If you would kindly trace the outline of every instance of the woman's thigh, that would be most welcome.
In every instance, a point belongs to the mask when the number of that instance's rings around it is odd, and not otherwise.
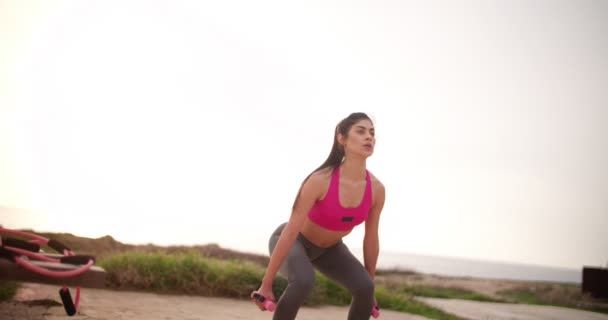
[[[331,279],[337,282],[350,290],[358,288],[362,286],[368,286],[372,280],[364,266],[361,263],[350,251],[344,243],[340,243],[330,249],[317,259],[313,261],[314,266],[322,273]]]

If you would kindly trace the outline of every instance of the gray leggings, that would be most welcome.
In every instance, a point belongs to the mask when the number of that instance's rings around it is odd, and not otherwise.
[[[352,299],[347,320],[369,320],[372,311],[374,294],[374,283],[363,265],[355,258],[342,241],[328,248],[322,248],[315,245],[308,240],[300,233],[279,270],[280,274],[287,277],[288,285],[278,301],[273,320],[290,320],[295,319],[300,307],[305,301],[313,289],[315,278],[314,267],[330,279],[347,288],[352,295]],[[282,223],[273,233],[269,241],[269,252],[272,253],[286,224]]]

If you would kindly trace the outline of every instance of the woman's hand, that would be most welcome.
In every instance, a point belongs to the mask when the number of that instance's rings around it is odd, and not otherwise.
[[[373,308],[371,314],[373,318],[378,318],[380,314],[379,307],[376,299],[375,296],[374,297],[373,302],[374,300]]]
[[[265,305],[260,301],[254,298],[252,295],[256,293],[261,295],[265,298],[273,302],[274,303],[275,302],[275,298],[271,288],[267,288],[263,284],[258,290],[254,291],[251,295],[252,300],[254,301],[260,310],[264,311],[267,309],[263,306]]]

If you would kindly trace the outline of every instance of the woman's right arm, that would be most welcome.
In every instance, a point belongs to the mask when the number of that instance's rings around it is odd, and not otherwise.
[[[324,186],[327,182],[323,174],[315,173],[308,178],[303,184],[289,220],[282,232],[270,258],[269,264],[261,285],[260,291],[268,292],[272,292],[272,287],[273,281],[280,267],[295,241],[304,222],[308,213],[315,203],[324,193]]]

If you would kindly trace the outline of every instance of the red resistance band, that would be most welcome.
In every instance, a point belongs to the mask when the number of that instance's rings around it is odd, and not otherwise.
[[[55,278],[65,278],[77,276],[89,270],[95,262],[94,256],[81,255],[77,255],[66,246],[58,241],[52,239],[48,239],[37,235],[21,231],[7,229],[0,226],[0,258],[5,258],[32,272],[45,276]],[[59,292],[67,314],[71,316],[75,314],[78,308],[80,297],[80,287],[76,287],[76,294],[74,302],[66,285]],[[52,263],[63,264],[78,265],[75,269],[62,271],[52,270],[36,265],[35,260]],[[63,255],[57,258],[46,255],[40,251],[40,245],[46,245]],[[8,234],[24,238],[31,239],[28,241],[16,238],[3,238],[1,234]]]

